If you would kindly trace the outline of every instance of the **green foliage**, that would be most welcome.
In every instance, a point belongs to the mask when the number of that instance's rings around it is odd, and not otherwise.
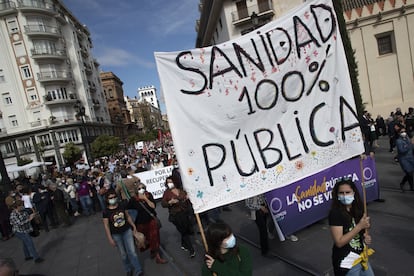
[[[357,64],[355,58],[355,54],[352,47],[350,38],[349,38],[343,13],[343,9],[342,4],[345,1],[341,0],[342,1],[333,1],[334,8],[336,13],[339,26],[340,33],[342,38],[345,52],[348,64],[348,68],[350,76],[353,92],[357,110],[358,115],[362,116],[364,108],[364,103],[363,103],[359,84],[358,79],[358,75]]]
[[[94,141],[91,145],[92,154],[96,157],[100,157],[112,155],[116,153],[120,150],[120,139],[121,138],[112,136],[106,135],[99,135]]]
[[[22,158],[17,160],[17,165],[19,166],[23,166],[25,165],[33,162],[33,160],[29,158]]]
[[[73,166],[75,162],[79,160],[82,156],[82,152],[80,148],[76,146],[73,142],[72,142],[65,144],[65,148],[64,151],[62,155],[67,165]]]

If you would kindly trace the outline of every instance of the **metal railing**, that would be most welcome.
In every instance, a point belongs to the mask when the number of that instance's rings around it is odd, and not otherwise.
[[[60,29],[56,27],[44,25],[37,24],[35,25],[26,25],[25,24],[24,29],[27,34],[47,34],[60,35],[61,33]]]

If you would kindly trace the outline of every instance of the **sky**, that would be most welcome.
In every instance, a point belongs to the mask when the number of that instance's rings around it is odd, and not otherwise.
[[[154,52],[171,52],[195,48],[196,35],[195,24],[199,16],[198,6],[199,0],[112,0],[61,0],[77,19],[89,29],[93,43],[92,54],[100,62],[100,71],[110,71],[117,75],[123,83],[124,96],[134,97],[138,95],[136,90],[140,87],[154,85],[157,91],[162,113],[166,114],[164,101],[160,91],[160,85],[154,56]]]

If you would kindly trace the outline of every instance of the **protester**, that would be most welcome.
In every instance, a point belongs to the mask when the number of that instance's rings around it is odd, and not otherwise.
[[[269,238],[268,234],[267,221],[269,218],[269,210],[267,204],[263,195],[262,194],[257,196],[246,199],[245,202],[246,205],[251,211],[259,231],[261,254],[264,256],[268,254],[269,247],[268,242],[268,238]]]
[[[10,215],[10,223],[12,226],[12,230],[16,237],[22,241],[23,249],[25,257],[25,260],[29,260],[34,259],[34,263],[39,263],[45,261],[39,255],[36,249],[30,234],[33,230],[30,222],[32,221],[35,216],[35,213],[30,214],[25,210],[23,201],[17,199],[12,205],[12,211]]]
[[[157,220],[155,208],[156,208],[156,204],[155,200],[150,192],[146,191],[146,187],[143,183],[139,183],[137,189],[138,187],[138,194],[130,199],[128,207],[130,209],[136,209],[139,215],[136,217],[135,224],[139,232],[143,233],[150,249],[150,253],[151,257],[155,259],[156,263],[161,264],[167,263],[167,260],[163,259],[160,255],[159,249],[160,245],[160,237],[159,226]]]
[[[51,192],[51,201],[53,202],[53,206],[59,220],[61,222],[66,226],[70,226],[72,224],[66,209],[66,205],[65,201],[64,194],[61,189],[58,189],[56,183],[52,183],[48,186]]]
[[[404,186],[407,181],[412,192],[414,189],[413,177],[414,165],[413,146],[411,140],[408,136],[405,128],[401,128],[398,132],[398,136],[396,140],[396,146],[398,155],[398,160],[400,165],[402,169],[405,174],[403,178],[400,183],[400,188],[404,193]]]
[[[190,257],[193,258],[196,254],[191,241],[191,234],[193,233],[192,224],[189,216],[191,212],[191,202],[190,202],[187,194],[184,190],[177,188],[171,176],[166,179],[165,185],[167,189],[164,192],[161,202],[162,207],[168,208],[169,212],[169,221],[173,223],[178,231],[181,235],[181,249],[185,250],[190,252]]]
[[[250,253],[246,247],[237,244],[236,239],[232,232],[230,226],[224,223],[214,223],[209,226],[206,234],[206,238],[208,247],[208,251],[205,255],[205,263],[202,267],[202,276],[219,275],[227,275],[248,276],[252,275],[252,261]]]
[[[54,215],[52,201],[51,203],[50,193],[47,188],[42,185],[40,185],[38,189],[38,192],[34,195],[33,200],[33,201],[40,216],[42,225],[44,230],[49,233],[49,228],[48,219],[50,222],[50,224],[52,228],[56,228],[58,225],[57,221]]]
[[[92,201],[91,197],[90,186],[88,183],[88,179],[86,175],[80,177],[79,186],[78,185],[77,191],[82,208],[82,214],[88,216],[93,213],[92,212]]]
[[[0,229],[2,237],[2,240],[5,241],[11,238],[12,235],[10,221],[9,222],[10,215],[10,211],[8,207],[5,202],[6,194],[5,192],[1,191],[0,192]]]
[[[136,252],[134,241],[133,232],[137,231],[136,227],[132,219],[129,215],[128,212],[122,204],[119,204],[116,192],[113,190],[109,190],[106,195],[107,208],[103,212],[103,222],[107,239],[112,246],[117,248],[121,256],[124,268],[128,275],[143,275],[143,271]]]
[[[134,198],[137,194],[137,186],[140,181],[140,179],[134,175],[129,175],[127,171],[124,169],[120,171],[120,175],[121,177],[117,182],[115,190],[116,192],[120,197],[126,204],[133,196]],[[129,209],[129,213],[133,220],[134,221],[135,221],[137,214],[136,210],[134,209]]]
[[[355,264],[354,262],[359,258],[364,249],[365,244],[371,244],[371,237],[366,231],[370,226],[370,219],[364,213],[364,207],[355,184],[351,179],[344,179],[337,181],[332,192],[332,203],[329,215],[329,220],[330,230],[334,243],[332,251],[332,260],[335,276],[344,275],[360,275],[369,276],[374,275],[373,271],[368,261]],[[365,270],[363,266],[367,265]]]
[[[69,195],[69,201],[72,213],[76,217],[80,215],[79,211],[79,207],[77,201],[77,197],[76,188],[74,184],[74,182],[72,178],[68,178],[66,181],[67,185],[65,188],[66,193]]]

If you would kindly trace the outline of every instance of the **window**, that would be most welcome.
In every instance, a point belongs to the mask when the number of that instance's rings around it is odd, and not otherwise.
[[[23,79],[28,79],[32,77],[31,72],[29,66],[22,66],[21,68],[20,66],[21,72]]]
[[[0,83],[4,83],[5,81],[5,77],[3,69],[0,69]]]
[[[35,88],[28,88],[26,91],[28,98],[30,102],[33,102],[38,100],[37,94]]]
[[[385,33],[377,35],[376,35],[378,50],[378,54],[381,55],[389,54],[394,52],[394,46],[393,48],[394,42],[394,37],[392,32],[387,32],[389,33]]]
[[[219,22],[220,28],[222,31],[223,27],[222,20],[220,17]]]
[[[18,126],[18,122],[16,116],[17,115],[12,115],[7,118],[9,118],[9,122],[12,127],[16,127]]]
[[[30,138],[25,138],[27,139],[22,139],[19,141],[21,146],[22,152],[24,153],[31,152],[32,149],[31,142]]]
[[[57,132],[57,136],[60,143],[76,142],[79,141],[79,136],[77,130],[69,130],[67,131]]]
[[[22,42],[16,42],[18,43],[14,43],[14,48],[16,57],[18,57],[25,56],[26,54],[25,49]]]
[[[10,34],[11,33],[17,33],[19,31],[17,22],[15,18],[7,20],[7,26]]]
[[[3,98],[3,101],[5,105],[11,105],[12,103],[12,99],[10,95],[10,93],[4,93],[2,94]]]
[[[39,143],[40,143],[44,142],[42,143],[46,146],[51,146],[52,144],[52,142],[49,134],[45,134],[47,135],[41,135],[38,137]]]
[[[40,111],[34,111],[33,113],[33,117],[36,121],[40,121],[41,114]]]
[[[238,16],[238,20],[249,17],[248,12],[247,6],[246,4],[246,0],[244,0],[236,2]]]
[[[5,144],[6,152],[8,154],[14,153],[14,147],[13,142],[9,142]]]

